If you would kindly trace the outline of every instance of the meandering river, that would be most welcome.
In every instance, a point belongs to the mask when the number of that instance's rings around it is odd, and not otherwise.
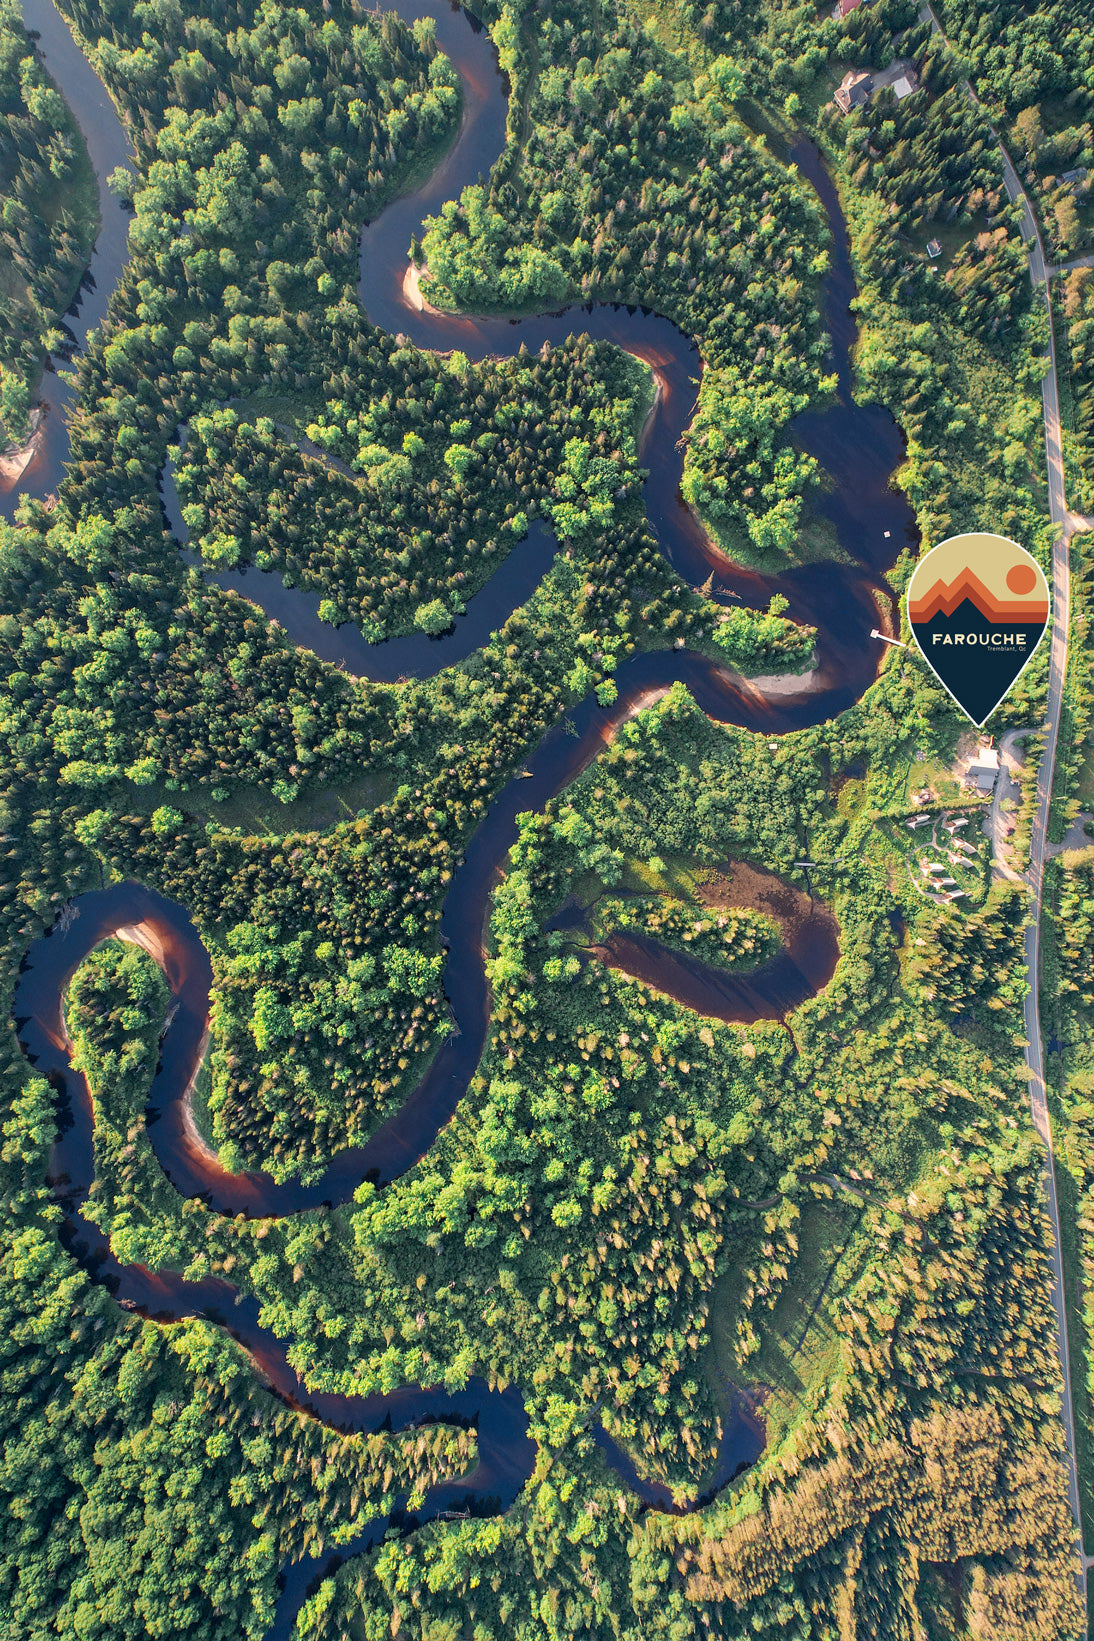
[[[38,391],[38,402],[44,409],[30,462],[15,481],[0,483],[0,517],[11,520],[21,494],[43,497],[58,488],[69,453],[68,419],[76,402],[72,387],[56,372],[67,367],[82,349],[89,331],[101,325],[127,256],[129,214],[106,186],[106,179],[119,165],[136,169],[131,145],[107,92],[51,0],[21,0],[25,27],[35,35],[37,47],[47,70],[61,90],[85,140],[98,184],[100,227],[91,259],[76,298],[58,327],[66,334],[66,357],[50,357]]]
[[[473,1474],[435,1487],[413,1520],[395,1512],[391,1520],[407,1528],[454,1509],[507,1509],[531,1473],[534,1452],[519,1391],[493,1392],[479,1379],[457,1394],[420,1386],[366,1399],[311,1394],[288,1364],[284,1345],[259,1325],[256,1304],[223,1280],[194,1281],[117,1262],[104,1235],[81,1213],[94,1173],[93,1111],[86,1083],[71,1067],[62,1014],[64,989],[79,962],[100,941],[120,932],[155,949],[178,1005],[165,1034],[148,1105],[149,1134],[160,1163],[180,1194],[202,1197],[216,1212],[270,1216],[346,1199],[364,1177],[383,1185],[423,1157],[465,1093],[486,1041],[491,1009],[480,944],[494,883],[516,835],[516,814],[541,808],[575,779],[630,715],[681,679],[712,719],[776,734],[829,718],[854,702],[874,678],[880,654],[867,634],[893,602],[883,573],[915,533],[910,508],[889,483],[904,448],[896,423],[880,406],[857,406],[850,395],[854,281],[839,200],[814,147],[802,141],[791,156],[816,189],[833,225],[834,254],[822,295],[840,388],[835,406],[797,418],[793,435],[824,464],[835,483],[820,503],[846,558],[767,576],[729,564],[680,497],[681,435],[692,415],[701,363],[695,346],[663,317],[607,305],[515,321],[440,315],[413,307],[403,289],[408,243],[422,219],[491,167],[503,147],[507,90],[490,41],[461,9],[442,0],[399,0],[400,15],[434,17],[440,44],[462,76],[465,109],[456,141],[422,188],[388,206],[361,234],[361,296],[369,320],[428,349],[460,348],[471,357],[504,356],[581,332],[625,346],[654,368],[661,391],[643,440],[648,518],[668,559],[691,584],[714,577],[714,596],[763,608],[774,592],[789,599],[789,616],[817,627],[818,675],[811,689],[768,696],[702,655],[673,649],[635,655],[617,673],[618,701],[606,710],[590,695],[550,729],[493,802],[453,877],[442,911],[441,935],[447,951],[444,985],[454,1025],[416,1090],[368,1143],[335,1157],[316,1186],[279,1185],[261,1173],[228,1174],[186,1121],[186,1094],[206,1033],[211,970],[206,950],[183,909],[138,884],[121,884],[80,897],[74,918],[33,944],[14,1000],[17,1029],[28,1058],[57,1086],[60,1122],[51,1175],[66,1208],[65,1240],[89,1271],[132,1307],[163,1320],[202,1315],[239,1338],[277,1394],[341,1429],[401,1428],[428,1418],[478,1423],[480,1461]],[[408,638],[373,647],[352,630],[324,627],[315,614],[318,600],[258,571],[215,577],[275,614],[292,638],[358,675],[381,679],[427,675],[474,649],[525,599],[548,567],[554,544],[539,524],[480,593],[446,639]],[[49,0],[23,0],[28,26],[41,31],[46,61],[85,131],[100,180],[129,153],[113,108]],[[125,235],[112,217],[100,237],[77,323],[98,323],[125,260]],[[774,997],[759,971],[750,978],[747,1008],[722,999],[708,1011],[729,1019],[778,1014],[826,981],[832,967],[822,962]],[[721,1457],[710,1488],[721,1486],[763,1449],[763,1427],[746,1403],[723,1420]],[[46,421],[48,438],[17,488],[43,493],[58,484],[67,452],[61,395]],[[287,1570],[271,1641],[288,1634],[318,1564],[306,1560]],[[667,1490],[642,1480],[625,1454],[597,1428],[607,1460],[650,1507],[668,1508]],[[687,1002],[701,1009],[714,995],[692,963]],[[340,1559],[358,1553],[383,1534],[387,1519],[338,1550]]]
[[[359,295],[370,322],[427,350],[462,350],[471,360],[513,356],[523,344],[531,353],[580,333],[621,346],[652,367],[660,392],[643,434],[639,456],[649,472],[644,487],[645,510],[662,551],[686,582],[697,587],[713,576],[712,595],[718,601],[765,609],[775,593],[788,599],[787,617],[817,629],[817,669],[810,692],[782,701],[785,713],[772,720],[735,675],[706,656],[659,657],[665,683],[677,677],[704,690],[703,707],[723,721],[779,730],[829,718],[858,699],[875,675],[880,656],[869,630],[891,619],[892,596],[884,575],[903,547],[917,539],[908,499],[889,482],[904,453],[902,434],[887,409],[857,405],[852,398],[850,354],[856,332],[849,304],[857,293],[839,198],[814,144],[802,138],[792,150],[792,160],[816,190],[832,228],[832,264],[823,284],[823,319],[831,338],[839,394],[833,407],[797,417],[791,429],[796,440],[821,462],[833,482],[815,506],[833,528],[846,561],[820,561],[764,575],[726,560],[682,497],[683,435],[692,417],[703,365],[698,349],[668,318],[636,308],[604,303],[515,319],[445,314],[416,307],[406,287],[407,247],[424,219],[490,169],[504,147],[508,91],[491,40],[459,6],[440,0],[400,0],[391,8],[408,20],[425,13],[436,22],[438,42],[462,76],[463,114],[456,142],[420,188],[388,205],[361,233]],[[468,604],[468,612],[440,639],[415,634],[371,645],[351,623],[335,628],[318,621],[319,593],[286,587],[279,574],[255,568],[207,572],[207,580],[245,596],[278,620],[292,640],[355,675],[380,682],[431,675],[469,655],[527,599],[550,565],[555,541],[539,521]],[[172,527],[182,544],[187,541],[169,461],[163,472],[164,501]]]

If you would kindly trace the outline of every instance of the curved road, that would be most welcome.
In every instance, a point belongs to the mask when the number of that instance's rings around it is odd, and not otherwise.
[[[1032,1122],[1046,1148],[1044,1174],[1046,1197],[1053,1228],[1052,1298],[1056,1314],[1063,1381],[1062,1408],[1069,1462],[1069,1496],[1078,1531],[1079,1579],[1084,1608],[1088,1612],[1087,1569],[1090,1562],[1084,1550],[1078,1480],[1069,1339],[1053,1140],[1045,1086],[1039,999],[1040,935],[1048,825],[1066,672],[1070,611],[1069,533],[1081,522],[1067,511],[1063,460],[1055,341],[1049,282],[1050,272],[1035,215],[1002,140],[992,126],[1002,158],[1004,179],[1009,198],[1021,206],[1023,235],[1028,249],[1031,279],[1044,296],[1049,326],[1049,365],[1042,386],[1050,517],[1058,529],[1052,555],[1053,613],[1044,750],[1039,767],[1027,882],[1031,891],[1030,918],[1025,937],[1025,955],[1029,981],[1024,1013]],[[927,0],[919,13],[943,39],[947,38]],[[964,86],[972,101],[980,103],[968,80]]]

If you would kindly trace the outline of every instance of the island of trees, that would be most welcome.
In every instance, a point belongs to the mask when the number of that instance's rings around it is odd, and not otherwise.
[[[370,326],[357,299],[359,227],[433,168],[458,128],[460,85],[430,26],[345,5],[65,1],[64,9],[126,120],[137,155],[130,251],[105,324],[80,361],[70,463],[54,512],[30,499],[0,535],[3,1036],[1,1612],[12,1641],[269,1635],[284,1565],[313,1556],[319,1583],[292,1620],[296,1637],[740,1638],[967,1637],[1053,1641],[1079,1636],[1040,1155],[1029,1121],[1023,1034],[1023,891],[993,882],[967,907],[930,903],[908,872],[915,793],[949,781],[964,726],[941,690],[903,650],[846,711],[778,734],[711,721],[683,685],[612,719],[620,670],[645,652],[717,646],[710,598],[674,573],[644,517],[637,437],[650,382],[619,350],[580,335],[540,354],[478,364]],[[769,572],[832,554],[831,477],[795,440],[794,419],[834,400],[820,284],[835,252],[822,208],[787,152],[807,132],[840,188],[857,288],[854,394],[891,409],[908,441],[897,481],[927,542],[985,521],[1044,555],[1049,542],[1038,387],[1046,336],[985,112],[963,96],[961,67],[906,0],[876,0],[840,22],[826,5],[491,0],[482,11],[509,83],[508,146],[495,168],[434,216],[418,246],[431,302],[486,311],[612,300],[651,306],[696,339],[703,360],[683,491],[722,548]],[[135,877],[185,906],[213,962],[212,1044],[192,1105],[197,1132],[227,1166],[304,1182],[399,1109],[448,1032],[440,910],[494,800],[576,702],[591,698],[606,728],[595,758],[561,793],[523,813],[483,930],[491,1010],[485,1050],[452,1121],[416,1165],[385,1189],[366,1179],[343,1204],[275,1218],[223,1215],[174,1189],[156,1159],[145,1112],[169,990],[146,953],[109,941],[71,979],[65,1025],[94,1106],[95,1181],[86,1210],[121,1262],[232,1283],[316,1394],[361,1395],[413,1384],[519,1386],[537,1450],[531,1477],[510,1510],[431,1522],[329,1568],[356,1530],[474,1465],[477,1434],[449,1423],[353,1436],[281,1400],[221,1319],[167,1322],[125,1310],[73,1253],[51,1164],[58,1097],[22,1053],[9,1006],[26,950],[83,890]],[[178,472],[189,527],[206,569],[251,560],[316,593],[373,639],[445,624],[538,515],[558,528],[561,548],[540,587],[471,657],[431,678],[370,685],[298,648],[261,611],[181,560],[156,484],[180,423],[193,430]],[[755,906],[718,912],[716,889],[739,862],[782,879],[837,926],[840,958],[829,981],[782,1019],[710,1018],[581,948],[626,930],[740,976],[776,960],[787,930]],[[34,161],[7,135],[13,255],[44,269],[11,378],[23,383],[76,264],[43,243]],[[814,643],[760,598],[725,621],[720,654],[740,672],[798,670]],[[1086,1018],[1090,863],[1063,856],[1058,888],[1064,1024]],[[841,116],[831,98],[848,67],[882,68],[899,56],[918,85]],[[952,2],[945,17],[993,99],[1024,109],[1008,28],[973,58]],[[741,1392],[763,1420],[762,1456],[707,1498]],[[989,728],[1026,727],[1045,701],[1040,657]],[[5,134],[51,95],[29,57],[20,115],[5,90]],[[646,1509],[600,1437],[681,1509]],[[1088,1138],[1089,1068],[1076,1051],[1067,1097]],[[905,585],[916,547],[893,540],[892,588]],[[568,902],[592,922],[579,940],[559,917]]]

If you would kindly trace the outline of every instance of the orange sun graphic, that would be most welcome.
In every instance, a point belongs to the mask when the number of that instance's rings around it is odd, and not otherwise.
[[[1032,591],[1036,584],[1037,579],[1035,571],[1029,564],[1017,563],[1006,574],[1006,585],[1010,591],[1019,596],[1025,595]]]

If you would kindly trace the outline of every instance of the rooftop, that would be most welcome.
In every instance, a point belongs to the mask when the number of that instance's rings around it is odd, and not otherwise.
[[[966,780],[983,791],[993,791],[1000,767],[999,753],[992,747],[980,747],[966,769]]]
[[[848,70],[835,94],[835,100],[842,112],[847,113],[853,108],[862,107],[868,102],[872,87],[872,78],[869,72],[861,70]]]
[[[918,79],[913,65],[908,60],[898,59],[888,67],[873,73],[865,70],[848,70],[835,93],[835,102],[844,114],[865,105],[874,93],[890,88],[899,101],[918,88]]]

